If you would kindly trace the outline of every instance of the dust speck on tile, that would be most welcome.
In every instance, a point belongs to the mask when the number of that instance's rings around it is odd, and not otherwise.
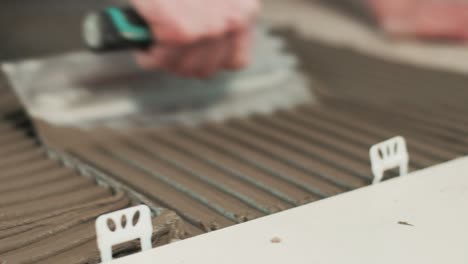
[[[272,242],[270,243],[277,244],[282,242],[282,239],[278,237],[273,237],[270,241]]]

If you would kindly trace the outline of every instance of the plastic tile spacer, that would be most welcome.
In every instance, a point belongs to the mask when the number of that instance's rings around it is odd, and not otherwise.
[[[408,169],[409,157],[408,153],[405,139],[400,136],[395,137],[375,145],[370,148],[370,157],[372,166],[372,170],[374,177],[373,184],[377,184],[381,182],[383,178],[385,171],[391,169],[399,167],[400,176],[408,175]]]
[[[134,207],[125,209],[99,216],[96,221],[96,225],[97,242],[101,258],[101,263],[112,261],[112,246],[137,239],[140,240],[142,251],[148,250],[152,248],[152,241],[151,241],[153,230],[151,218],[151,213],[149,207],[145,205],[141,205]]]

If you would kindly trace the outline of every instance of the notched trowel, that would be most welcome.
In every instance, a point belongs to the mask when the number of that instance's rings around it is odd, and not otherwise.
[[[270,112],[280,108],[286,108],[311,100],[311,95],[305,81],[295,69],[296,59],[292,56],[282,52],[282,41],[267,34],[265,27],[257,27],[253,62],[249,68],[239,72],[224,72],[209,80],[182,79],[177,76],[161,72],[147,72],[137,66],[128,50],[134,48],[144,48],[156,42],[149,33],[148,27],[132,8],[110,8],[103,11],[91,14],[84,21],[84,37],[88,46],[96,52],[80,52],[42,59],[3,64],[2,68],[8,77],[10,83],[31,116],[50,122],[55,125],[81,127],[108,126],[112,127],[145,126],[161,126],[174,123],[191,123],[207,120],[221,120],[231,117],[237,117],[259,112]]]

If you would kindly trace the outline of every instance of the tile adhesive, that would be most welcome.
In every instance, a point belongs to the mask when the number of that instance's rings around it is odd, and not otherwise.
[[[45,135],[54,135],[45,141],[66,152],[71,153],[80,160],[91,164],[149,197],[154,203],[177,212],[189,226],[192,234],[207,232],[356,189],[368,185],[372,181],[368,151],[373,144],[397,135],[406,136],[411,159],[410,168],[414,171],[466,155],[468,148],[468,125],[454,115],[449,119],[445,118],[459,110],[446,109],[437,113],[432,112],[434,108],[413,108],[403,105],[398,108],[373,105],[327,97],[316,105],[304,105],[291,110],[283,110],[271,115],[256,115],[246,118],[156,130],[144,129],[137,131],[117,131],[101,129],[92,132],[56,130],[45,123],[40,123],[39,127]],[[68,138],[81,138],[77,143],[70,142]]]
[[[51,158],[46,149],[40,145],[34,134],[33,127],[17,101],[3,86],[0,90],[0,182],[0,263],[99,263],[99,254],[95,240],[94,220],[100,215],[122,209],[141,202],[138,195],[132,195],[114,182],[110,184],[101,182],[98,186],[95,178],[83,175],[78,170]],[[153,219],[154,231],[154,244],[162,245],[184,233],[177,216],[168,210],[156,209],[160,216]],[[124,255],[138,251],[138,243],[127,243],[116,247],[114,251],[115,255]]]
[[[402,135],[407,139],[410,156],[410,170],[414,171],[457,158],[468,155],[468,108],[461,104],[449,104],[432,98],[442,97],[446,86],[456,88],[450,97],[461,97],[465,90],[459,87],[462,75],[442,72],[418,67],[409,67],[367,57],[357,52],[310,42],[304,44],[298,40],[292,44],[296,50],[314,47],[303,59],[304,70],[320,80],[314,92],[318,95],[318,102],[276,112],[222,121],[155,129],[149,128],[118,130],[103,128],[84,130],[55,126],[38,119],[33,120],[35,130],[14,97],[0,87],[0,263],[96,263],[100,261],[95,240],[94,221],[97,216],[142,202],[154,209],[154,243],[160,245],[178,239],[219,229],[366,186],[372,181],[368,150],[374,144],[397,135]],[[403,88],[427,86],[429,92],[419,98],[410,93],[405,99],[375,100],[383,89],[390,94],[395,83],[400,94]],[[117,248],[116,255],[126,254],[139,250],[131,243]],[[332,86],[344,90],[345,86],[353,87],[354,93],[327,89]],[[368,71],[378,68],[379,74],[369,76]]]

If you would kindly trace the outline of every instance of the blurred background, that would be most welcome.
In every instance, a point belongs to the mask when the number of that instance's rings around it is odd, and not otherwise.
[[[264,0],[261,20],[270,26],[273,32],[287,41],[288,47],[300,60],[303,70],[307,76],[315,80],[315,90],[320,86],[326,91],[352,98],[389,101],[396,99],[411,103],[447,102],[453,104],[464,105],[468,93],[465,87],[468,74],[468,52],[463,42],[457,41],[424,40],[393,38],[383,32],[377,23],[375,13],[364,0],[347,0],[325,1],[303,0]],[[9,61],[61,53],[83,49],[80,30],[82,17],[87,11],[113,4],[121,4],[126,1],[92,0],[71,1],[55,0],[32,1],[24,0],[3,0],[0,4],[0,61]]]

